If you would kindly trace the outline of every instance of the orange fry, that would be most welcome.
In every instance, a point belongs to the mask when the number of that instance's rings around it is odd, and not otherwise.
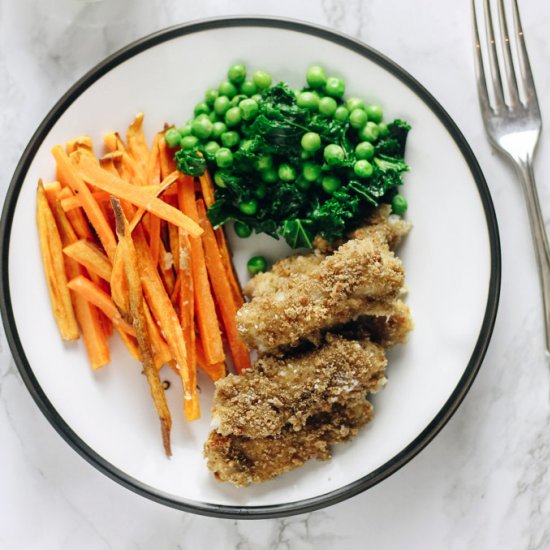
[[[139,264],[143,289],[148,304],[155,318],[159,322],[173,357],[179,366],[184,390],[184,407],[185,415],[188,420],[194,420],[200,417],[200,410],[196,388],[196,374],[194,370],[189,368],[185,343],[180,323],[169,296],[166,291],[159,276],[156,265],[152,261],[148,248],[142,233],[137,229],[134,243]]]
[[[116,243],[113,232],[99,205],[94,199],[89,189],[77,172],[73,164],[60,145],[55,145],[51,151],[56,161],[58,174],[72,189],[74,193],[78,194],[87,216],[95,230],[109,258],[113,259],[116,247]],[[84,159],[98,170],[101,170],[98,164],[88,156],[76,153],[78,157]]]
[[[108,333],[105,321],[108,321],[98,309],[72,290],[71,297],[77,319],[92,369],[97,369],[108,364],[110,360],[110,356],[108,344]],[[78,238],[67,216],[57,200],[53,212],[61,237],[62,245],[67,246],[76,242]],[[68,275],[71,279],[85,273],[85,269],[75,261],[65,255],[65,264]]]
[[[144,371],[161,425],[161,432],[166,456],[171,456],[170,434],[172,421],[163,387],[157,370],[155,366],[144,312],[144,300],[136,251],[130,232],[119,201],[114,197],[112,203],[116,221],[116,229],[119,240],[120,255],[123,259],[126,276],[128,281],[130,309],[134,328],[137,338]]]
[[[63,251],[66,255],[73,259],[85,267],[90,272],[94,273],[106,281],[110,283],[112,271],[112,265],[110,261],[97,245],[84,239],[81,239],[65,247]]]
[[[61,238],[52,212],[48,203],[43,185],[40,180],[38,184],[36,214],[41,250],[51,304],[55,319],[62,338],[67,341],[79,339],[79,331],[67,283]]]
[[[207,364],[214,364],[224,361],[225,356],[214,302],[211,292],[203,249],[201,240],[190,236],[191,260],[195,305],[195,312],[199,331],[203,345]],[[192,178],[183,175],[178,182],[178,191],[180,208],[197,223],[199,219],[195,201],[194,183]]]
[[[143,131],[143,113],[138,113],[134,120],[128,128],[126,138],[127,136],[128,151],[130,155],[136,162],[140,168],[141,172],[146,176],[148,173],[148,167],[149,151]]]
[[[100,166],[84,155],[75,156],[78,175],[90,184],[111,194],[118,198],[123,199],[137,206],[142,207],[161,218],[182,228],[189,232],[193,236],[200,236],[202,232],[201,228],[192,220],[173,207],[159,199],[151,196],[148,192],[139,187],[130,184],[121,179],[103,170]]]
[[[232,292],[218,248],[214,232],[206,214],[204,202],[199,199],[197,206],[200,224],[204,231],[202,238],[208,272],[223,322],[235,369],[239,374],[245,369],[250,367],[250,360],[249,351],[239,336],[235,319],[239,306],[235,303]]]
[[[71,279],[68,283],[68,287],[80,295],[99,309],[110,319],[116,328],[119,328],[128,334],[135,336],[135,332],[132,326],[122,319],[120,314],[110,296],[90,280],[83,276],[79,275]]]

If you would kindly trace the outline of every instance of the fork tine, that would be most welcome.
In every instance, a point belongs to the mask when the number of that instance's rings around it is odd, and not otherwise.
[[[471,5],[473,21],[475,58],[475,67],[479,101],[481,106],[482,114],[491,110],[483,61],[482,57],[477,18],[475,4],[475,0],[471,0]]]
[[[521,76],[525,99],[525,103],[528,107],[534,105],[538,108],[538,103],[535,85],[529,61],[518,7],[517,0],[513,0],[513,16],[516,39],[516,45]]]
[[[489,65],[495,102],[495,110],[499,111],[505,106],[504,97],[498,62],[498,58],[497,53],[490,4],[489,0],[484,0],[484,6],[485,22],[488,46]]]
[[[500,25],[503,59],[509,97],[509,104],[513,107],[519,105],[519,95],[517,82],[511,53],[508,29],[504,7],[503,0],[498,0],[498,13]]]

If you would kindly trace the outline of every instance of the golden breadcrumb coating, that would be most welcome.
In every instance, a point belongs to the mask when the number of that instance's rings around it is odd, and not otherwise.
[[[331,244],[317,236],[313,253],[295,255],[277,262],[269,272],[257,275],[246,284],[244,292],[249,301],[237,313],[237,326],[244,341],[259,352],[259,359],[239,376],[232,375],[217,381],[212,412],[213,429],[203,449],[209,468],[219,480],[242,486],[264,481],[297,467],[314,458],[322,460],[330,459],[332,445],[349,439],[373,418],[373,407],[367,400],[367,394],[378,391],[385,382],[385,349],[405,342],[413,326],[409,308],[402,300],[405,293],[403,266],[393,251],[410,229],[410,224],[390,214],[390,206],[381,206],[371,216],[366,225],[349,233],[346,240]]]
[[[264,281],[252,291],[253,299],[242,307],[237,314],[237,324],[240,335],[249,346],[262,352],[273,351],[280,347],[297,345],[302,339],[316,340],[320,331],[348,322],[363,314],[379,314],[368,310],[372,303],[380,310],[380,304],[390,303],[397,297],[404,283],[404,272],[401,262],[390,249],[382,234],[372,231],[366,238],[350,240],[338,248],[334,254],[326,257],[313,266],[308,263],[307,273],[292,272],[287,276],[263,277]]]
[[[366,400],[367,393],[377,392],[385,382],[384,372],[386,363],[383,347],[366,340],[348,340],[340,336],[327,334],[320,348],[283,359],[267,356],[260,359],[240,376],[231,375],[217,382],[212,413],[215,427],[204,447],[209,466],[218,479],[241,485],[265,480],[297,466],[311,458],[329,458],[331,444],[348,439],[372,418],[372,407]]]

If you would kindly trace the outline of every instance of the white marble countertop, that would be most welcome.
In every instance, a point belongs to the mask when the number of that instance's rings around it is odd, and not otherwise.
[[[163,0],[103,0],[0,0],[0,149],[3,153],[0,169],[0,203],[24,147],[44,115],[71,84],[105,56],[145,34],[176,23],[223,14],[269,14],[307,20],[343,31],[368,43],[403,66],[434,94],[455,120],[476,153],[492,193],[500,227],[503,267],[500,307],[492,341],[480,373],[460,409],[432,443],[400,471],[366,493],[325,510],[280,520],[236,521],[205,518],[166,508],[132,493],[100,474],[64,443],[38,410],[16,371],[3,331],[0,338],[0,549],[147,549],[151,548],[282,549],[376,548],[389,549],[550,549],[550,371],[544,357],[541,303],[534,257],[523,199],[512,170],[490,147],[483,132],[474,85],[469,2],[423,0],[312,0],[301,2],[293,0]],[[523,0],[521,10],[544,120],[550,122],[550,4],[539,0]],[[535,166],[545,218],[550,217],[550,172],[549,133],[543,134]]]

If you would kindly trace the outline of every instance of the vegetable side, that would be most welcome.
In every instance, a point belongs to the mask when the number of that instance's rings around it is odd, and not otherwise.
[[[403,182],[403,173],[410,169],[404,159],[409,124],[399,119],[385,124],[381,107],[356,98],[344,99],[345,84],[343,80],[327,76],[320,66],[311,67],[306,74],[307,86],[297,92],[282,82],[272,86],[270,74],[259,70],[247,81],[244,65],[234,65],[218,89],[207,90],[204,101],[195,106],[195,118],[178,130],[172,129],[165,134],[168,146],[175,147],[175,160],[179,170],[195,177],[209,169],[216,185],[215,201],[208,210],[208,217],[215,228],[234,220],[236,234],[245,239],[253,231],[285,239],[292,248],[311,248],[316,234],[332,242],[363,220],[373,208],[382,203],[391,203],[395,214],[403,215],[407,207],[406,200],[398,191]]]

